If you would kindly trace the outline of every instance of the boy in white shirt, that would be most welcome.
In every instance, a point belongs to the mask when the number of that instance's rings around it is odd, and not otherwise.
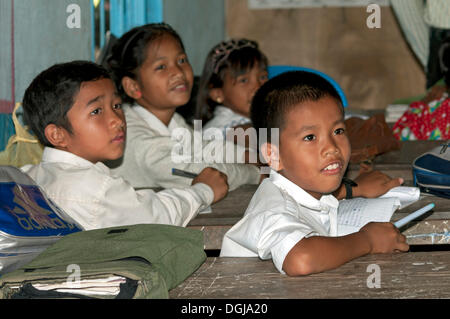
[[[192,182],[192,186],[176,189],[167,189],[156,193],[150,189],[135,191],[127,181],[111,174],[109,169],[101,161],[114,160],[123,155],[126,136],[126,124],[119,96],[108,72],[102,67],[88,61],[75,61],[55,65],[44,71],[35,78],[25,92],[23,103],[25,120],[45,147],[41,164],[35,165],[28,165],[22,168],[70,218],[85,230],[142,223],[157,223],[184,226],[202,209],[225,196],[228,190],[227,179],[225,175],[214,169],[208,168],[201,172]]]
[[[262,259],[272,259],[278,270],[291,276],[311,274],[335,268],[352,259],[370,253],[384,253],[409,250],[406,239],[392,223],[369,223],[358,232],[340,237],[337,221],[338,200],[332,195],[340,185],[350,159],[350,144],[345,131],[344,112],[338,94],[328,82],[315,74],[297,71],[285,73],[268,81],[257,92],[252,102],[251,117],[256,130],[267,129],[267,142],[262,143],[261,151],[272,170],[269,178],[262,182],[251,201],[243,218],[225,234],[222,246],[221,256],[258,256]],[[272,128],[279,128],[279,144],[273,142],[270,137]]]

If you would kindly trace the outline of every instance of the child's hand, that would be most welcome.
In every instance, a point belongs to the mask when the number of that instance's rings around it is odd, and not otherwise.
[[[212,167],[208,167],[204,169],[193,179],[192,184],[193,185],[197,183],[203,183],[211,187],[214,194],[214,198],[213,203],[214,203],[225,197],[228,191],[227,175]]]
[[[378,197],[384,194],[393,188],[401,185],[405,181],[401,178],[392,178],[385,174],[379,171],[370,171],[361,173],[354,181],[359,185],[352,188],[353,197],[360,197],[373,198]]]
[[[400,251],[409,251],[409,246],[406,242],[406,237],[400,233],[398,229],[392,223],[388,222],[383,223],[377,222],[371,222],[361,228],[359,232],[365,235],[370,245],[370,254],[383,253],[390,253]]]

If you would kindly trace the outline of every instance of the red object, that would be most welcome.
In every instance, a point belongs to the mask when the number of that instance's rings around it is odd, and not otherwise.
[[[446,140],[450,138],[450,98],[446,95],[441,98],[441,99],[426,103],[419,101],[411,103],[408,109],[394,125],[392,129],[395,137],[400,140]]]

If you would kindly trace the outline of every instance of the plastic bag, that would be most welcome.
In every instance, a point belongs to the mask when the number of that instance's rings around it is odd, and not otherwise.
[[[28,132],[26,127],[23,127],[18,120],[16,114],[17,109],[21,106],[21,103],[16,103],[15,107],[12,114],[12,117],[16,133],[15,135],[11,136],[4,151],[0,152],[0,165],[9,166],[21,167],[27,164],[37,164],[42,160],[43,146],[37,138]]]

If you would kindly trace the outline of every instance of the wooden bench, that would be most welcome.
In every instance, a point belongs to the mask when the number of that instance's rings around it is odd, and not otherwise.
[[[221,298],[239,299],[312,298],[450,298],[450,251],[442,252],[416,252],[369,255],[358,258],[343,265],[336,269],[317,274],[300,277],[291,277],[278,273],[271,260],[263,261],[257,258],[221,258],[211,257],[192,275],[176,288],[170,291],[170,298],[194,299]]]
[[[212,206],[212,213],[199,215],[189,223],[188,227],[203,230],[205,238],[205,250],[217,250],[221,248],[222,239],[225,233],[237,222],[241,219],[258,185],[244,185],[229,193],[227,197]],[[436,204],[435,209],[422,217],[410,223],[407,227],[403,227],[402,232],[407,236],[409,245],[430,244],[450,244],[449,228],[450,212],[450,200],[425,194],[424,193],[419,201],[401,210],[394,213],[392,221],[395,221],[420,208],[431,202]],[[392,177],[401,177],[405,179],[405,185],[413,186],[411,163],[415,158],[433,147],[440,145],[441,141],[410,141],[402,143],[402,148],[398,151],[393,151],[377,157],[373,162],[373,168],[382,171]],[[359,169],[358,165],[350,165],[348,176],[356,176]]]

